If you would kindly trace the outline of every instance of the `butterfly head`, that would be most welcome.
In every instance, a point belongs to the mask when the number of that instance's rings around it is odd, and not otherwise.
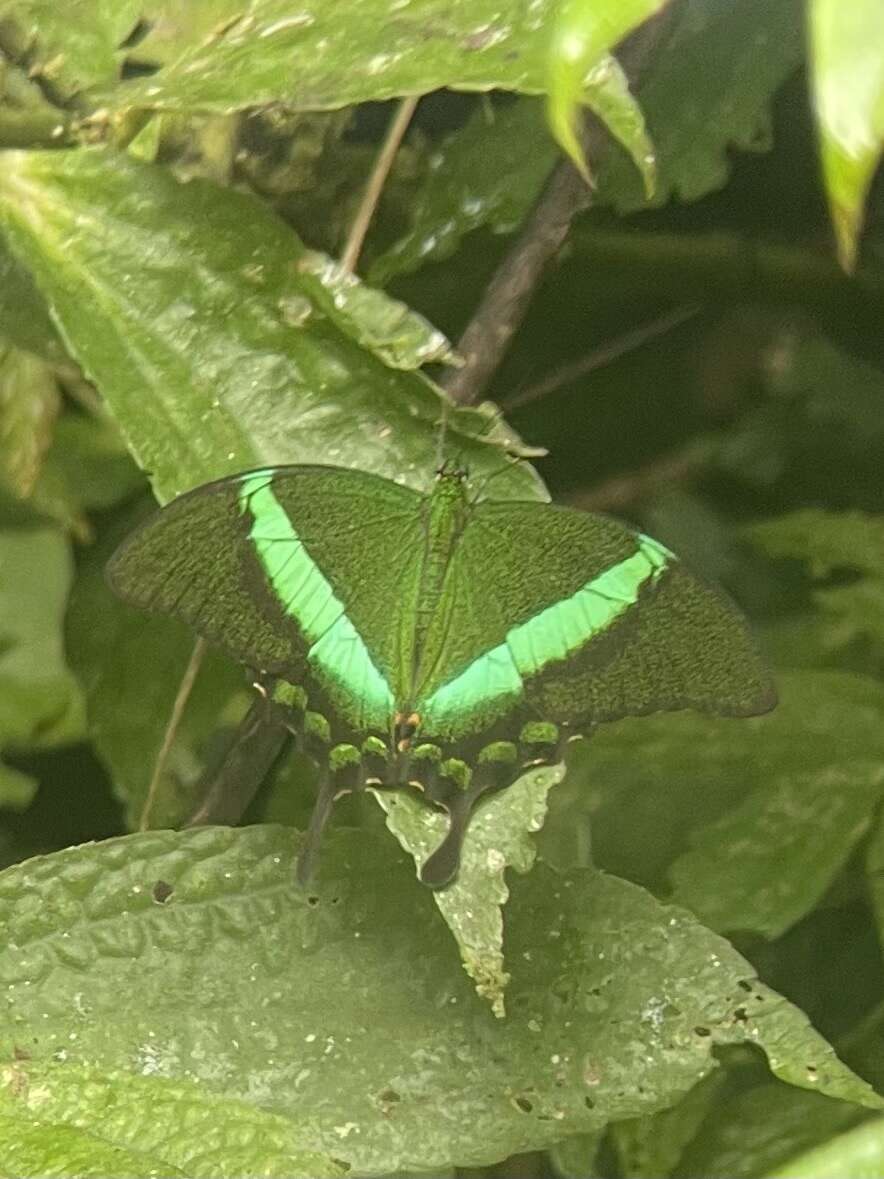
[[[450,481],[460,483],[464,483],[469,476],[469,470],[458,457],[449,459],[445,459],[435,471],[437,481]]]

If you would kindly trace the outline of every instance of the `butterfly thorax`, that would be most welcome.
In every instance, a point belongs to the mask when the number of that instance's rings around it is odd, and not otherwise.
[[[411,674],[408,678],[410,700],[401,702],[406,712],[416,698],[421,684],[431,675],[435,659],[434,652],[428,649],[426,641],[434,618],[440,609],[445,609],[443,598],[446,577],[457,542],[467,522],[469,510],[464,473],[442,467],[433,490],[424,502],[424,547],[417,607],[412,620],[413,629],[409,646]]]

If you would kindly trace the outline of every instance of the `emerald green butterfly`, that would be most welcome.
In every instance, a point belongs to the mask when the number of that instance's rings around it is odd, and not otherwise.
[[[448,835],[422,867],[422,880],[438,888],[455,876],[470,812],[482,794],[509,784],[529,767],[557,759],[567,739],[623,715],[689,707],[722,714],[752,715],[774,707],[775,692],[742,616],[720,593],[697,580],[662,544],[611,519],[540,502],[469,501],[464,473],[445,465],[428,495],[365,472],[320,466],[276,467],[249,472],[197,488],[166,506],[125,541],[108,566],[110,582],[123,599],[149,610],[176,615],[249,667],[294,686],[287,695],[291,727],[303,741],[327,745],[323,779],[299,869],[301,879],[309,878],[321,829],[337,794],[366,785],[418,788],[428,802],[450,814]]]

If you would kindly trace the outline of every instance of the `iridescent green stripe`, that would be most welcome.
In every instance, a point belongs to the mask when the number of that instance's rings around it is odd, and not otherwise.
[[[252,522],[249,535],[264,570],[283,611],[295,621],[309,644],[307,659],[318,670],[321,679],[349,704],[348,712],[364,727],[388,729],[394,702],[389,686],[373,662],[362,639],[346,615],[343,605],[307,550],[272,490],[273,471],[260,471],[249,475],[243,480],[239,495],[241,509],[251,514]]]
[[[665,547],[647,536],[639,535],[637,552],[593,579],[572,596],[546,608],[532,618],[508,632],[505,642],[483,654],[452,680],[438,689],[425,703],[417,705],[428,731],[461,723],[474,711],[483,711],[494,701],[494,712],[499,715],[524,692],[524,679],[535,675],[548,665],[565,660],[602,632],[635,603],[643,586],[658,576],[674,556]]]

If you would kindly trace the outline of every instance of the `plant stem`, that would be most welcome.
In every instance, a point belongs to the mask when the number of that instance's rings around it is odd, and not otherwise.
[[[149,829],[151,812],[154,806],[167,760],[176,736],[184,711],[206,651],[206,643],[202,638],[198,638],[195,643],[177,693],[159,752],[155,762],[153,772],[139,822],[139,830],[144,831]]]
[[[366,185],[360,204],[353,221],[340,261],[341,266],[350,271],[355,269],[367,232],[398,149],[419,101],[419,96],[411,96],[402,100],[391,122]]]

